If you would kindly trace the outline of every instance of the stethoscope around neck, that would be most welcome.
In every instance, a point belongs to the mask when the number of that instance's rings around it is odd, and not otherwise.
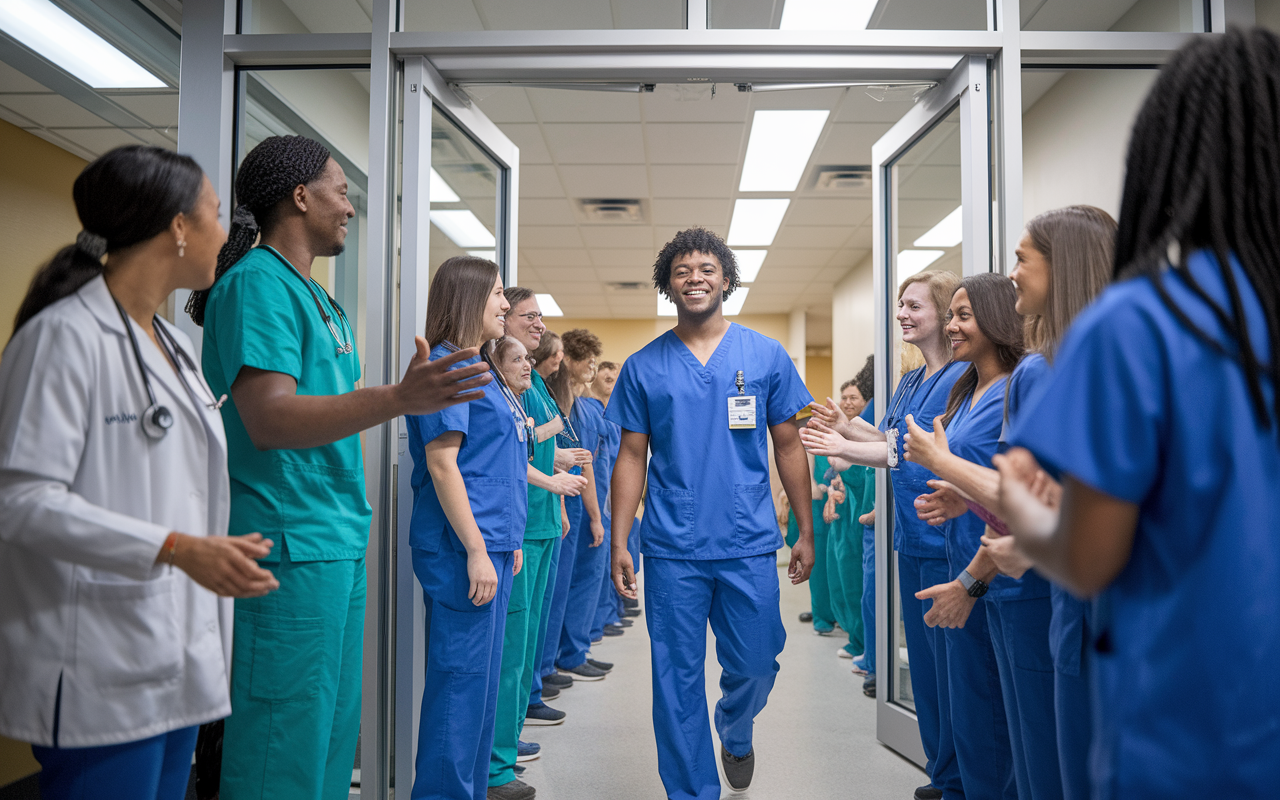
[[[276,250],[267,244],[260,246],[272,254],[301,279],[308,290],[321,316],[336,344],[335,350],[337,355],[349,354],[353,352],[353,346],[347,333],[351,328],[343,310],[334,297],[321,287],[331,305],[339,317],[341,325],[335,325],[333,319],[324,308],[312,285],[316,281],[305,276]]]
[[[141,424],[144,432],[150,439],[161,440],[174,424],[174,416],[167,407],[159,402],[147,374],[138,342],[130,321],[119,301],[112,298],[118,310],[132,349],[149,404],[142,415]],[[184,369],[199,372],[192,359],[165,328],[153,316],[153,326],[162,349],[175,366],[182,382],[190,391],[190,385],[184,374]],[[226,395],[215,399],[210,391],[200,382],[201,391],[209,398],[205,405],[211,410],[218,410],[226,400]]]

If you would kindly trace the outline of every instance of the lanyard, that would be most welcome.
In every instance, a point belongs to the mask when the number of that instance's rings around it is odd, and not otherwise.
[[[336,325],[331,317],[320,302],[312,284],[319,286],[314,280],[307,278],[271,246],[264,245],[260,246],[272,254],[304,283],[312,297],[315,304],[322,318],[336,343],[336,355],[350,354],[354,350],[349,335],[351,329],[344,312],[339,304],[324,288],[320,287],[323,292],[340,319],[340,325]]]
[[[528,461],[531,463],[534,457],[534,427],[531,419],[525,411],[521,398],[516,396],[506,382],[505,378],[492,362],[487,352],[482,351],[482,358],[490,367],[496,378],[501,392],[515,421],[519,437],[526,445]]]

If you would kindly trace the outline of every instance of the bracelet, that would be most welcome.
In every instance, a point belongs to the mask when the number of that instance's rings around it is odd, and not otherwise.
[[[167,563],[171,570],[174,564],[174,559],[176,551],[177,539],[177,532],[171,532],[166,539],[161,552],[167,552]]]

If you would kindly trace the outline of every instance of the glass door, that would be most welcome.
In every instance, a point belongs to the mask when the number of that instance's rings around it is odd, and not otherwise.
[[[396,316],[391,350],[399,355],[393,375],[401,375],[416,351],[415,336],[423,335],[429,282],[436,266],[451,256],[470,254],[497,261],[507,286],[517,281],[516,247],[519,149],[485,116],[455,92],[423,56],[404,57],[400,88],[399,211],[392,241],[397,288],[391,302]],[[413,779],[413,765],[425,671],[425,606],[410,563],[409,524],[412,507],[412,460],[407,448],[407,434],[402,419],[395,421],[397,445],[391,459],[393,501],[392,614],[392,687],[387,694],[391,719],[390,784],[407,795]]]
[[[947,269],[964,276],[991,270],[991,183],[987,60],[979,55],[963,58],[948,78],[928,93],[873,146],[873,241],[874,293],[876,300],[876,418],[883,416],[900,374],[923,363],[915,347],[903,343],[895,320],[900,280],[924,269]],[[876,515],[877,737],[884,743],[922,766],[926,763],[916,719],[909,665],[914,656],[906,646],[899,592],[897,554],[892,550],[894,515],[880,511]],[[894,508],[888,470],[877,470],[876,509]]]

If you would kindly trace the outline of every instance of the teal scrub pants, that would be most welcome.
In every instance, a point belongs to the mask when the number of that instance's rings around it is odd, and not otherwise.
[[[286,548],[279,564],[265,565],[279,581],[280,588],[264,597],[235,600],[234,646],[231,685],[232,714],[225,722],[220,798],[226,800],[347,800],[360,727],[362,650],[366,589],[365,560],[291,562]]]
[[[535,672],[540,666],[539,629],[558,538],[525,540],[523,546],[523,569],[514,577],[506,619],[496,713],[495,738],[490,759],[488,786],[502,786],[515,780],[514,766],[516,762],[518,741],[522,731]]]
[[[813,501],[813,521],[815,561],[808,581],[810,592],[814,629],[830,631],[834,627],[836,620],[832,607],[827,563],[828,559],[828,540],[831,528],[823,520],[822,515],[826,500],[822,499]]]
[[[854,520],[845,518],[851,515],[852,504],[847,501],[836,509],[841,516],[829,526],[827,553],[827,573],[832,612],[839,625],[848,634],[848,641],[844,647],[851,654],[856,656],[864,652],[864,635],[861,604],[863,580],[862,545],[862,526]]]

